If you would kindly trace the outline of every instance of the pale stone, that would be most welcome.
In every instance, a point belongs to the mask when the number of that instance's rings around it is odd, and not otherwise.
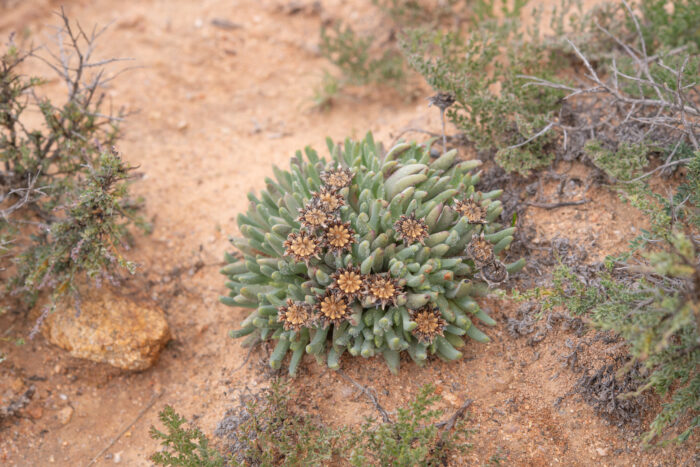
[[[162,349],[172,336],[162,311],[158,307],[137,302],[131,299],[117,294],[105,287],[80,294],[80,313],[78,314],[72,300],[66,300],[58,304],[53,312],[49,314],[44,323],[42,333],[52,343],[68,351],[72,356],[105,363],[127,370],[145,370],[154,364]]]

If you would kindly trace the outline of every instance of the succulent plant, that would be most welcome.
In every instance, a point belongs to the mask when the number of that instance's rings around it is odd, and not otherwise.
[[[252,310],[231,337],[249,336],[248,341],[275,339],[277,343],[269,361],[277,369],[290,351],[289,373],[294,375],[305,353],[312,354],[335,370],[343,353],[367,358],[381,354],[392,371],[398,371],[401,351],[406,351],[415,362],[422,365],[431,353],[448,361],[459,358],[464,335],[484,343],[489,338],[473,324],[474,318],[487,325],[496,324],[478,305],[473,298],[486,292],[489,284],[501,282],[525,265],[523,260],[504,266],[497,255],[511,244],[514,228],[504,228],[496,222],[503,208],[497,199],[502,190],[485,193],[474,191],[480,175],[470,173],[482,163],[476,160],[458,161],[454,150],[431,160],[429,142],[423,145],[400,143],[383,155],[370,134],[361,142],[346,141],[342,147],[328,141],[332,161],[326,163],[310,147],[293,158],[288,172],[274,167],[275,180],[266,178],[266,188],[258,197],[249,193],[250,208],[237,218],[242,237],[230,239],[240,253],[228,254],[222,273],[228,276],[229,296],[220,298],[223,303]]]

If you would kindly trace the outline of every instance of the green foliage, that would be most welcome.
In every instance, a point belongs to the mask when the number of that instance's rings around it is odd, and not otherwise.
[[[535,138],[547,125],[564,94],[561,90],[532,86],[523,88],[524,80],[519,76],[534,74],[552,76],[557,62],[548,55],[547,44],[539,39],[537,31],[533,31],[527,36],[518,28],[519,22],[515,20],[488,20],[481,23],[466,37],[459,33],[416,29],[408,32],[400,44],[410,65],[420,73],[435,90],[453,95],[457,102],[446,113],[451,121],[482,149],[498,150],[497,161],[508,170],[526,173],[531,169],[548,165],[552,161],[551,146],[553,140],[550,132]]]
[[[185,418],[176,413],[171,406],[166,406],[159,414],[159,418],[166,429],[167,433],[161,431],[152,426],[150,430],[150,436],[156,440],[160,440],[163,450],[151,455],[150,460],[157,465],[178,467],[220,467],[224,465],[224,458],[217,450],[209,446],[208,438],[196,427],[188,428],[182,428],[187,422]]]
[[[449,455],[459,452],[463,454],[470,446],[464,442],[470,431],[465,427],[464,420],[458,420],[453,428],[440,431],[436,423],[443,414],[442,410],[430,409],[441,398],[434,394],[434,387],[426,384],[414,400],[408,406],[397,409],[396,421],[378,424],[372,419],[367,420],[360,431],[351,442],[355,447],[352,452],[351,463],[356,466],[378,465],[385,466],[436,466],[449,464]]]
[[[300,414],[298,406],[293,401],[294,393],[284,380],[273,380],[271,386],[247,402],[240,412],[226,415],[237,420],[222,431],[221,424],[217,433],[232,442],[225,448],[233,454],[225,460],[227,465],[297,466],[343,465],[348,464],[360,466],[374,465],[391,466],[430,466],[447,465],[450,455],[464,452],[471,446],[465,442],[472,430],[467,429],[461,412],[442,422],[438,422],[444,411],[430,408],[442,399],[434,393],[433,385],[424,386],[414,400],[396,410],[396,421],[378,423],[369,417],[360,427],[344,426],[338,429],[326,427],[307,414]],[[151,460],[160,465],[181,466],[212,466],[223,465],[224,457],[208,445],[206,437],[197,428],[185,429],[181,427],[186,421],[167,406],[158,416],[169,431],[167,435],[151,427],[151,437],[161,441],[165,449],[151,456]]]
[[[91,58],[99,33],[86,34],[73,31],[69,20],[62,14],[63,25],[59,30],[59,64],[45,60],[60,76],[69,89],[65,102],[56,103],[39,94],[44,80],[21,75],[20,68],[24,62],[40,59],[33,51],[22,53],[12,42],[0,57],[0,203],[0,268],[12,276],[7,282],[9,291],[20,294],[32,303],[41,290],[49,290],[53,301],[66,292],[77,293],[76,282],[80,274],[96,280],[113,280],[118,269],[133,271],[133,264],[123,258],[120,252],[130,238],[127,230],[131,224],[147,227],[136,214],[141,201],[130,199],[128,192],[128,174],[131,170],[111,148],[116,141],[121,115],[105,114],[105,93],[100,89],[112,77],[100,65],[106,62],[93,62]],[[33,118],[38,115],[41,120],[36,123]]]
[[[33,237],[33,242],[15,259],[17,270],[14,280],[14,285],[29,294],[35,294],[50,284],[55,297],[74,288],[77,277],[82,273],[92,280],[110,279],[110,273],[119,266],[133,273],[134,264],[121,255],[119,246],[130,238],[127,228],[133,220],[140,221],[136,216],[137,207],[128,197],[127,186],[128,173],[132,169],[124,163],[116,152],[103,152],[93,162],[95,166],[87,165],[82,169],[83,179],[77,181],[73,189],[64,193],[61,199],[65,206],[53,209],[55,217],[47,231]]]
[[[505,228],[495,221],[503,208],[497,199],[502,190],[486,193],[474,192],[480,175],[470,173],[481,161],[456,162],[456,150],[431,161],[429,145],[399,143],[384,156],[369,134],[363,142],[346,141],[343,147],[328,142],[332,158],[329,164],[308,147],[305,160],[299,151],[286,172],[274,167],[275,180],[266,179],[267,187],[258,197],[251,193],[248,212],[237,217],[242,237],[230,240],[242,255],[226,255],[229,296],[220,298],[227,305],[252,309],[233,336],[277,341],[269,363],[278,369],[289,350],[292,354],[288,369],[293,375],[306,352],[335,370],[343,353],[366,358],[381,354],[392,371],[398,371],[400,352],[407,351],[413,360],[422,365],[431,353],[449,361],[459,358],[464,335],[483,342],[489,339],[472,324],[473,317],[488,325],[496,324],[479,307],[472,297],[485,291],[484,282],[499,283],[524,266],[523,260],[504,266],[496,256],[510,245],[515,228]],[[321,220],[318,225],[309,225],[312,214]],[[331,209],[322,194],[335,201]],[[332,183],[343,178],[341,187]],[[343,245],[334,244],[340,237]]]
[[[700,245],[696,230],[688,224],[680,223],[676,219],[697,219],[697,198],[686,197],[684,204],[676,204],[654,193],[645,185],[637,184],[626,187],[627,199],[649,217],[651,226],[632,242],[630,253],[620,258],[608,258],[608,269],[593,281],[589,277],[585,281],[562,265],[555,274],[553,294],[547,298],[548,305],[564,305],[575,314],[586,314],[597,328],[615,331],[623,337],[633,358],[643,363],[647,370],[646,380],[637,393],[652,389],[666,399],[661,410],[651,424],[644,440],[648,443],[682,420],[689,420],[675,439],[684,442],[700,425]],[[687,175],[688,181],[684,186],[697,186],[698,176],[695,158]],[[616,267],[622,259],[627,261],[619,271]],[[624,269],[630,269],[633,273],[621,274]]]
[[[347,433],[346,429],[335,430],[324,426],[314,420],[311,416],[295,413],[292,409],[292,391],[282,380],[273,380],[270,388],[264,391],[262,398],[255,398],[246,405],[246,418],[238,425],[235,435],[237,442],[235,456],[242,465],[253,465],[270,466],[274,465],[299,466],[326,465],[343,448],[344,438]]]
[[[606,148],[599,140],[589,140],[584,147],[584,151],[589,159],[599,168],[606,172],[607,175],[617,180],[629,180],[638,175],[649,163],[648,155],[651,151],[650,145],[642,143],[628,143],[623,141],[615,151]]]
[[[371,49],[375,39],[371,36],[359,37],[349,25],[336,24],[330,32],[326,27],[321,29],[321,41],[320,48],[321,54],[340,69],[342,78],[338,80],[343,85],[392,84],[396,86],[400,84],[404,78],[403,59],[397,50],[390,48],[380,51],[375,55]]]

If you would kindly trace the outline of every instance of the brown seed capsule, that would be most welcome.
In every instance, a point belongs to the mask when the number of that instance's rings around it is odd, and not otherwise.
[[[388,273],[383,273],[381,274],[373,274],[366,278],[364,288],[362,294],[366,297],[373,303],[380,303],[383,310],[390,301],[396,307],[396,299],[401,295],[403,291],[401,286],[399,286],[396,280],[390,277]]]
[[[496,283],[500,283],[505,281],[508,279],[509,275],[505,266],[500,260],[495,260],[490,263],[484,265],[481,269],[481,273],[484,279],[489,282]]]
[[[313,234],[303,231],[297,233],[293,232],[288,235],[287,239],[284,243],[285,252],[284,256],[291,256],[297,261],[302,262],[307,262],[313,257],[319,258],[319,256],[321,249],[321,240]]]
[[[349,169],[334,168],[327,171],[323,171],[320,175],[322,180],[330,190],[339,190],[347,186],[349,186],[352,180],[353,174]]]
[[[321,320],[326,324],[338,324],[348,319],[351,314],[351,310],[348,299],[340,293],[332,290],[328,289],[325,294],[317,297],[317,304],[316,306]]]
[[[486,224],[486,209],[472,199],[470,198],[463,201],[458,199],[455,203],[454,209],[462,216],[467,218],[468,223],[473,224]]]
[[[408,216],[402,215],[394,224],[394,229],[400,239],[407,245],[411,244],[417,241],[423,244],[426,237],[428,237],[428,228],[426,223],[421,219],[416,219],[415,214]]]
[[[487,264],[492,262],[494,258],[493,248],[491,244],[484,239],[483,232],[480,237],[472,239],[467,247],[467,252],[476,263],[481,264]]]
[[[326,187],[322,187],[320,191],[312,193],[312,202],[318,207],[328,213],[333,213],[345,204],[345,201],[339,193]]]
[[[438,308],[431,304],[428,304],[420,308],[411,312],[411,319],[417,323],[417,327],[411,333],[417,337],[419,341],[428,344],[432,343],[436,336],[444,336],[444,330],[447,325],[446,321],[442,319],[441,314]]]
[[[360,272],[359,268],[351,266],[338,270],[331,276],[333,280],[331,287],[338,290],[350,300],[354,299],[360,295],[364,283],[364,279]]]
[[[332,218],[325,210],[313,203],[308,203],[305,207],[299,210],[300,215],[297,220],[305,227],[311,229],[324,228]]]
[[[298,331],[302,328],[312,326],[314,321],[314,316],[311,305],[303,302],[296,302],[291,299],[287,299],[286,306],[282,306],[278,308],[278,322],[283,323],[284,329]]]
[[[335,220],[330,222],[325,230],[325,235],[326,245],[335,253],[339,253],[344,250],[349,249],[352,244],[355,243],[355,233],[349,222],[343,222],[339,220]]]

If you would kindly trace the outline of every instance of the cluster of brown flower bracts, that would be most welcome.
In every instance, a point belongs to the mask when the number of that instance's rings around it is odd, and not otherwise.
[[[478,237],[473,238],[467,247],[467,252],[474,261],[476,266],[478,267],[483,278],[489,283],[500,283],[508,280],[508,273],[504,264],[498,259],[494,253],[493,246],[490,242],[486,240],[483,233]]]
[[[411,312],[411,318],[418,324],[412,332],[420,342],[427,343],[432,343],[437,336],[442,336],[447,323],[441,316],[440,310],[430,303],[420,308]]]
[[[466,217],[470,224],[486,224],[486,209],[485,209],[471,197],[465,200],[456,200],[454,208],[461,216]]]
[[[402,215],[394,224],[394,229],[399,239],[402,240],[407,246],[416,242],[424,243],[424,239],[428,237],[428,227],[424,220],[416,218],[414,213],[409,216]]]
[[[290,232],[284,245],[285,250],[284,255],[289,256],[300,262],[304,262],[308,264],[311,259],[320,259],[319,255],[325,247],[337,255],[348,250],[355,241],[355,233],[349,223],[341,221],[337,211],[346,203],[339,191],[343,188],[349,186],[352,180],[352,172],[347,169],[333,169],[322,173],[321,177],[326,184],[317,192],[312,192],[312,198],[303,208],[299,209],[299,216],[297,220],[301,225],[299,232]]]

